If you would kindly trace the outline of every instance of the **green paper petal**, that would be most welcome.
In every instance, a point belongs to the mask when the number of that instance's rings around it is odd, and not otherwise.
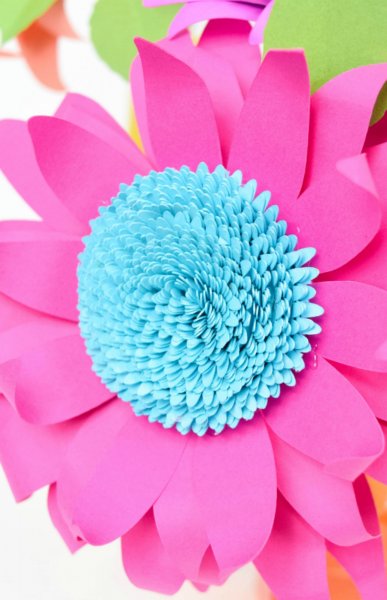
[[[35,20],[41,16],[54,4],[55,0],[0,0],[0,36],[1,44],[16,36],[24,30]]]
[[[273,48],[304,48],[307,57],[313,91],[340,73],[362,65],[387,61],[387,0],[373,0],[369,2],[362,0],[276,0],[265,34],[264,45],[265,52]]]
[[[180,5],[165,6],[158,8],[144,8],[141,0],[98,0],[91,19],[91,34],[93,43],[99,55],[113,70],[127,79],[131,63],[137,53],[133,40],[136,36],[145,38],[151,41],[157,41],[165,36],[171,21],[179,9]]]

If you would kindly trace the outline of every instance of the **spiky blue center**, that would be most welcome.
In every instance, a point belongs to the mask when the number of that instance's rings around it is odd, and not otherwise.
[[[307,265],[316,252],[312,248],[296,249],[297,236],[286,234],[287,224],[278,218],[278,207],[268,205],[270,193],[265,191],[256,197],[255,181],[242,185],[239,171],[231,175],[221,166],[211,174],[203,163],[195,173],[184,167],[179,171],[172,169],[135,177],[133,185],[121,185],[120,192],[108,207],[100,207],[100,216],[91,222],[91,234],[84,240],[85,248],[80,257],[79,276],[80,329],[95,371],[110,390],[132,405],[136,415],[147,415],[150,421],[159,421],[167,428],[175,426],[182,434],[192,431],[201,436],[210,429],[219,434],[227,425],[234,428],[241,419],[250,420],[257,410],[265,408],[270,397],[278,398],[282,385],[295,386],[295,373],[304,369],[303,355],[311,350],[308,335],[319,333],[320,328],[311,318],[322,314],[322,309],[310,301],[316,293],[310,283],[319,271]]]

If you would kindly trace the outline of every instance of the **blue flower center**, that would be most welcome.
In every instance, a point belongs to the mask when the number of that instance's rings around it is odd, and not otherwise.
[[[295,374],[306,367],[302,356],[312,349],[307,336],[321,332],[313,318],[323,313],[322,309],[310,300],[316,295],[311,283],[319,271],[307,265],[316,252],[313,248],[296,249],[297,237],[286,233],[288,223],[278,219],[278,206],[269,206],[270,192],[257,194],[255,180],[243,185],[240,171],[232,174],[220,166],[212,174],[202,163],[195,173],[186,167],[136,176],[132,185],[121,185],[120,192],[91,224],[91,234],[84,239],[85,247],[78,268],[80,328],[95,371],[110,390],[131,404],[137,415],[147,415],[150,421],[158,421],[168,428],[175,426],[182,434],[192,431],[201,436],[209,430],[219,433],[227,426],[235,428],[241,419],[250,420],[257,410],[265,408],[269,398],[279,398],[282,384],[295,386]]]

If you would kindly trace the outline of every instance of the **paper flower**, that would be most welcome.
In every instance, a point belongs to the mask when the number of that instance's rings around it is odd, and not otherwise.
[[[307,67],[302,52],[269,52],[252,82],[251,46],[237,34],[226,45],[214,42],[224,34],[223,22],[212,22],[196,48],[186,35],[159,46],[138,40],[141,61],[135,61],[132,73],[133,96],[145,151],[145,156],[99,106],[82,97],[69,95],[53,118],[37,117],[27,123],[6,121],[1,124],[0,163],[7,177],[42,218],[42,222],[5,222],[0,227],[1,354],[0,457],[17,500],[50,483],[49,508],[54,522],[72,550],[85,543],[106,544],[121,537],[124,567],[130,579],[139,586],[173,594],[187,578],[200,588],[223,582],[236,568],[252,560],[278,598],[329,598],[326,577],[326,548],[337,557],[370,600],[385,599],[385,575],[377,521],[364,472],[384,480],[385,388],[387,373],[387,283],[385,273],[385,200],[376,193],[372,175],[385,177],[362,153],[374,102],[387,74],[387,65],[376,65],[342,74],[310,98]]]
[[[1,22],[3,29],[3,43],[16,35],[19,44],[21,53],[30,68],[39,81],[51,88],[60,90],[64,89],[58,70],[57,59],[57,48],[58,38],[63,36],[72,38],[76,36],[67,20],[64,9],[63,0],[41,0],[24,6],[25,2],[16,9],[14,1],[3,0],[0,12]],[[3,51],[0,56],[9,56],[10,54]]]
[[[253,21],[255,25],[251,33],[250,41],[257,44],[263,41],[263,32],[273,6],[275,0],[186,0],[184,5],[177,14],[170,25],[169,35],[174,36],[193,24],[210,19],[239,19],[245,21]],[[178,0],[143,0],[143,4],[148,7],[152,7],[170,4],[176,4]]]

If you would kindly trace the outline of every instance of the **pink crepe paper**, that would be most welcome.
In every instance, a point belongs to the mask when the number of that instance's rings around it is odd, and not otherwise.
[[[200,589],[223,582],[236,568],[252,559],[279,598],[328,598],[324,560],[326,544],[364,590],[363,573],[369,573],[368,587],[378,600],[386,591],[374,512],[363,473],[384,479],[385,451],[385,387],[387,372],[387,281],[383,254],[386,218],[386,151],[384,146],[363,148],[376,94],[387,74],[387,65],[363,67],[329,82],[329,93],[319,92],[310,98],[307,67],[302,51],[270,52],[260,68],[260,54],[252,54],[245,25],[236,28],[237,34],[228,47],[225,21],[212,22],[196,48],[185,34],[157,45],[138,40],[140,55],[132,70],[133,95],[146,155],[142,155],[116,123],[92,101],[70,94],[53,117],[37,117],[26,124],[8,120],[0,124],[0,162],[6,176],[42,218],[42,223],[0,223],[0,429],[0,458],[18,501],[50,484],[49,507],[53,522],[73,552],[84,543],[103,544],[121,537],[124,567],[131,581],[140,586],[170,594],[188,578]],[[219,162],[270,189],[281,215],[301,240],[317,248],[316,262],[321,271],[316,300],[325,308],[320,336],[294,389],[286,389],[250,422],[216,436],[184,436],[134,415],[130,407],[108,393],[92,372],[77,329],[75,258],[99,206],[109,201],[121,182],[130,183],[135,173],[187,164],[193,169],[204,159],[212,168]],[[353,166],[360,159],[364,168],[353,178]],[[232,107],[232,120],[225,123],[225,106]],[[336,161],[354,160],[339,171]],[[308,576],[301,574],[306,560]]]

